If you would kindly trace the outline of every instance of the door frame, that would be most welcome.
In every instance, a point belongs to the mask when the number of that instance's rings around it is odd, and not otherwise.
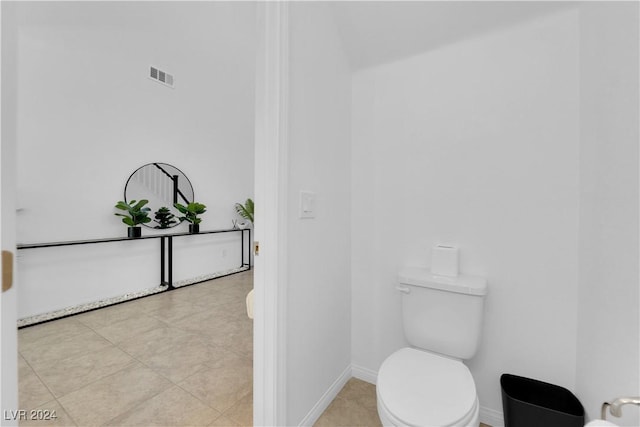
[[[255,196],[256,202],[255,239],[259,244],[259,254],[254,259],[254,420],[256,426],[270,426],[287,425],[286,391],[286,318],[287,260],[288,152],[289,19],[287,2],[262,2],[257,5],[258,42],[256,76],[255,141]]]
[[[15,259],[16,247],[16,209],[15,193],[16,183],[16,149],[17,113],[16,109],[17,57],[16,46],[17,36],[15,19],[15,10],[3,3],[0,7],[0,43],[2,54],[0,61],[0,133],[1,137],[0,154],[0,240],[2,250],[13,253],[13,283],[11,288],[0,293],[0,403],[2,411],[1,426],[17,425],[17,419],[13,419],[18,409],[18,371],[17,320],[16,263]]]
[[[264,2],[257,5],[257,29],[258,43],[256,67],[255,138],[255,197],[257,209],[255,224],[255,240],[260,243],[260,255],[254,259],[254,425],[286,425],[286,299],[287,279],[286,252],[287,232],[288,110],[288,4],[283,2]],[[1,379],[0,401],[3,410],[18,410],[17,369],[16,284],[12,289],[0,295],[2,310],[0,324]],[[2,169],[0,198],[2,202],[0,237],[3,249],[15,251],[15,188],[15,123],[0,122],[2,144],[0,158]],[[6,73],[6,67],[2,67],[0,94],[2,101],[2,118],[15,107],[13,90],[7,95],[7,78],[16,77]],[[16,425],[9,420],[0,419],[0,425]],[[0,8],[0,31],[2,28],[2,8]],[[11,42],[0,35],[0,42]]]

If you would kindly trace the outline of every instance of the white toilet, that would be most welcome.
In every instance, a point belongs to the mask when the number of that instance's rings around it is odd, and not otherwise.
[[[433,275],[427,269],[405,268],[400,272],[398,290],[402,292],[403,320],[405,335],[411,347],[403,348],[390,355],[381,365],[377,379],[377,405],[380,418],[384,426],[439,426],[479,426],[479,406],[473,377],[461,360],[470,358],[475,354],[480,337],[484,300],[487,290],[486,280],[478,277],[464,276],[450,277]]]

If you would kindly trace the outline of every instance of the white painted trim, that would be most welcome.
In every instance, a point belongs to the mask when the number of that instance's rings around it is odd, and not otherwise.
[[[274,2],[265,2],[258,5],[258,48],[256,74],[255,185],[256,216],[255,221],[255,241],[260,243],[260,255],[254,258],[254,424],[260,426],[286,425],[286,347],[287,231],[288,153],[287,133],[288,127],[288,7],[286,3]]]
[[[16,268],[16,183],[17,107],[17,46],[18,30],[15,17],[16,8],[3,4],[0,10],[0,43],[3,59],[0,69],[0,140],[0,241],[2,249],[13,252],[13,287],[5,292],[0,292],[0,405],[3,415],[0,419],[0,426],[18,426],[17,419],[5,419],[4,412],[19,409],[18,388],[17,313],[17,290],[19,277]]]
[[[299,425],[302,426],[313,426],[315,423],[324,412],[346,384],[352,376],[352,370],[351,366],[348,366],[323,395],[304,418]]]
[[[376,371],[356,365],[352,365],[352,377],[356,378],[374,385],[377,383],[377,371]]]
[[[278,363],[277,369],[280,397],[277,403],[278,425],[286,425],[287,410],[287,338],[287,322],[288,254],[288,231],[289,217],[288,213],[289,175],[289,69],[290,60],[289,55],[289,6],[287,2],[279,2],[279,68],[280,73],[279,100],[279,145],[277,174],[278,172],[278,210],[276,214],[279,222],[278,230],[279,244],[277,261],[279,274],[277,283],[278,293],[278,302],[277,309],[274,314],[278,323],[278,346],[275,356]]]
[[[485,407],[481,406],[480,409],[479,416],[480,422],[489,425],[493,427],[504,427],[504,420],[503,413],[499,411]]]

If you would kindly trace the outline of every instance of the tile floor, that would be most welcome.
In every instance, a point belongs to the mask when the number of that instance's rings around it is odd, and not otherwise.
[[[351,378],[333,401],[314,425],[314,427],[352,427],[356,426],[367,427],[382,426],[381,422],[378,416],[377,409],[376,390],[375,385],[353,378]],[[492,426],[480,423],[479,427],[490,427]]]
[[[314,427],[338,427],[357,426],[376,427],[382,425],[378,416],[375,385],[353,378],[351,378],[314,425]]]
[[[19,330],[19,409],[32,410],[55,411],[56,420],[21,420],[19,426],[249,426],[252,422],[252,321],[246,316],[245,297],[253,285],[250,271],[227,277]],[[351,378],[314,426],[381,426],[377,415],[375,385]]]
[[[22,420],[19,425],[104,426],[248,426],[252,424],[252,321],[246,316],[245,297],[252,286],[252,272],[245,272],[133,301],[19,330],[19,409],[56,411],[57,419],[48,421]]]

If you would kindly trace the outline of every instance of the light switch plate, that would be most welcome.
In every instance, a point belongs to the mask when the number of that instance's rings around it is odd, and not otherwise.
[[[316,200],[315,193],[308,191],[300,191],[300,205],[299,218],[315,218],[315,206]]]

